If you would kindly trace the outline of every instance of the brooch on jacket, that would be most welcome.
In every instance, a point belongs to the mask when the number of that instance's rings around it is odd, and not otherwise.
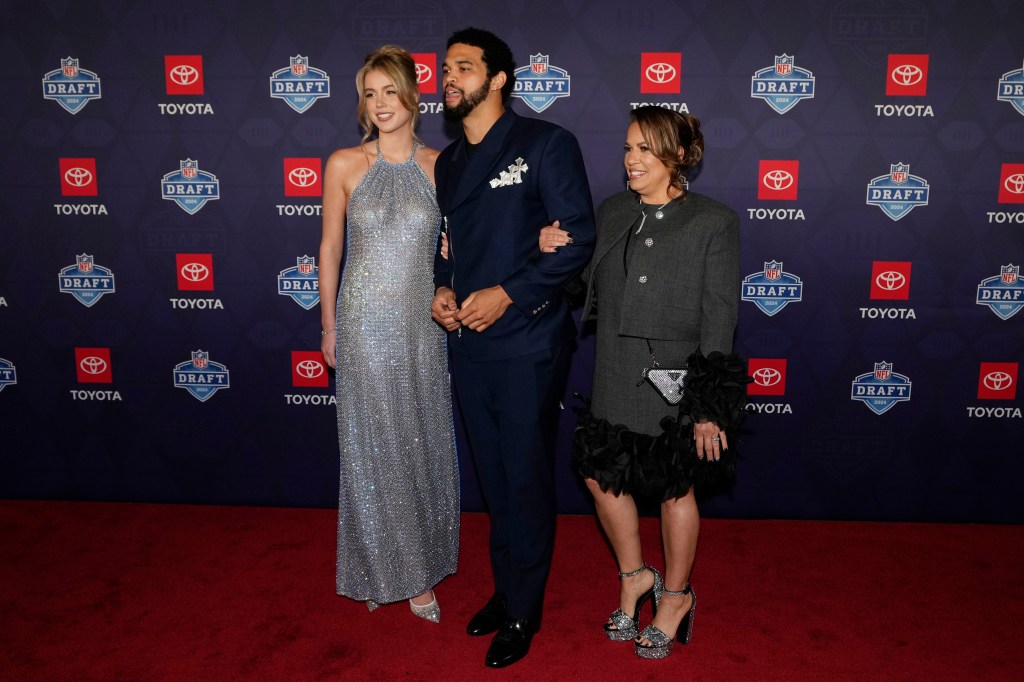
[[[522,184],[522,174],[526,172],[529,168],[522,157],[518,157],[515,163],[508,166],[508,171],[501,171],[499,177],[489,181],[491,188],[507,186],[514,184]]]

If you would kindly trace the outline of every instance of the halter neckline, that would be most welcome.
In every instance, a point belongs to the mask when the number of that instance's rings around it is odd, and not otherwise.
[[[413,140],[413,147],[410,156],[404,161],[395,163],[407,163],[413,160],[417,151],[425,145],[419,139],[415,138]],[[379,161],[383,160],[387,163],[392,163],[383,157],[380,147],[379,139],[375,141],[377,160]]]

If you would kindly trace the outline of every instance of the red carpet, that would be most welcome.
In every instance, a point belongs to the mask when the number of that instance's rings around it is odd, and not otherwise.
[[[440,626],[417,620],[403,603],[374,611],[333,594],[335,511],[319,510],[0,501],[0,677],[4,680],[630,680],[1024,680],[1022,637],[1024,618],[1024,535],[1020,526],[1002,526],[705,520],[693,580],[699,598],[692,643],[662,662],[635,659],[630,645],[607,642],[599,627],[616,603],[615,567],[592,518],[560,517],[544,627],[526,660],[499,672],[482,665],[488,639],[465,636],[464,623],[489,595],[485,515],[464,515],[459,573],[437,589],[443,612]],[[643,528],[650,563],[661,564],[656,521],[645,518]]]

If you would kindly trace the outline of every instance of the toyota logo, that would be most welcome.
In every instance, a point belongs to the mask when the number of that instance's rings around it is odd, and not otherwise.
[[[1013,384],[1013,379],[1009,373],[1001,371],[994,371],[984,376],[983,381],[984,386],[989,389],[995,391],[999,391],[1007,389]]]
[[[91,183],[93,179],[92,173],[87,169],[79,167],[67,169],[64,175],[65,181],[70,185],[77,187],[82,187]]]
[[[924,75],[922,69],[915,65],[909,64],[905,64],[896,67],[892,70],[891,75],[892,80],[899,85],[904,86],[908,86],[916,84],[921,81]]]
[[[676,71],[675,67],[668,63],[660,62],[649,65],[645,71],[645,75],[648,80],[654,83],[666,83],[675,79],[676,75]]]
[[[419,84],[429,81],[433,75],[431,68],[425,64],[417,63],[415,64],[416,82]]]
[[[197,69],[190,65],[181,64],[170,69],[169,74],[170,79],[178,85],[183,86],[191,85],[197,81],[199,77],[199,73]]]
[[[892,291],[903,288],[906,284],[906,278],[902,273],[894,271],[887,271],[878,274],[875,279],[876,285],[883,290]]]
[[[303,360],[296,364],[295,369],[297,374],[306,379],[312,379],[321,376],[325,371],[324,367],[321,363],[314,360]]]
[[[772,170],[764,174],[763,183],[768,189],[775,191],[785,190],[793,184],[794,180],[792,174],[784,170]]]
[[[203,281],[209,277],[210,273],[209,269],[204,264],[195,262],[183,264],[181,270],[181,274],[184,279],[194,282],[198,282]]]
[[[1007,177],[1004,183],[1004,187],[1010,192],[1014,194],[1020,194],[1024,193],[1024,173],[1017,173]]]
[[[782,376],[778,369],[764,367],[755,370],[752,375],[754,382],[758,385],[765,387],[773,386],[781,382]]]
[[[317,173],[312,169],[304,167],[298,167],[290,171],[288,175],[289,182],[298,187],[308,187],[314,184],[318,178]]]
[[[84,358],[80,362],[80,367],[84,373],[92,375],[97,375],[106,371],[107,367],[107,362],[102,358],[94,356],[89,356]]]

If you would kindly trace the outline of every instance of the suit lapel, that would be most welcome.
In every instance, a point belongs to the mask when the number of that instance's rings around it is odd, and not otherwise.
[[[451,212],[467,199],[478,186],[489,175],[494,174],[494,167],[505,148],[506,139],[518,116],[511,109],[507,109],[493,125],[479,145],[468,164],[458,184],[451,202],[447,207],[447,211]],[[460,146],[456,149],[456,153],[465,153],[465,137],[463,136]]]

